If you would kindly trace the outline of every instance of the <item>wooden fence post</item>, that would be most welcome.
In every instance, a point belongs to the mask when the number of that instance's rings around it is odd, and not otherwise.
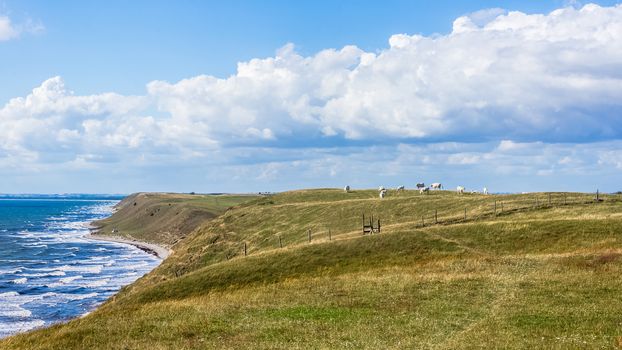
[[[501,201],[500,205],[501,203],[501,212],[505,211],[504,210],[504,205],[502,201]]]
[[[599,195],[599,191],[597,188],[596,195],[596,200],[597,202],[600,201]]]
[[[278,238],[279,238],[279,247],[282,248],[282,240],[280,234]]]
[[[422,214],[421,219],[422,228],[423,227],[425,227],[424,217]]]
[[[248,243],[244,242],[244,256],[247,256],[247,244]]]
[[[467,210],[465,207],[464,212],[464,219],[466,222],[467,218]]]
[[[497,206],[497,202],[495,199],[494,204],[494,216],[496,216]]]
[[[332,240],[331,235],[331,231],[332,230],[328,229],[328,237],[330,242]]]
[[[311,231],[312,230],[308,229],[308,242],[311,242]]]
[[[435,224],[438,224],[438,220],[437,211],[435,208],[435,217],[434,215],[435,219]]]

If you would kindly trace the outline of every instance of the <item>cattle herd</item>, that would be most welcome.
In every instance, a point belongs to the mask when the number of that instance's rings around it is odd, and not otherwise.
[[[426,186],[425,183],[417,183],[416,187],[420,194],[426,194],[433,190],[442,190],[444,186],[440,183],[433,183],[429,186]],[[381,185],[378,189],[379,194],[379,198],[383,198],[387,195],[388,189]],[[457,186],[456,191],[459,194],[463,194],[466,192],[466,188],[463,186]],[[405,190],[405,186],[401,185],[394,190],[398,193]],[[344,187],[344,192],[348,193],[351,189],[349,185]],[[482,193],[486,195],[489,193],[487,187],[484,187]],[[476,190],[471,190],[470,193],[474,194],[481,193]]]

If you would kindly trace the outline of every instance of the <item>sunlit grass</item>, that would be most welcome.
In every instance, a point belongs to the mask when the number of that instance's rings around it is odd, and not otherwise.
[[[616,301],[622,293],[622,204],[615,197],[605,197],[605,202],[594,203],[590,194],[567,194],[565,203],[528,207],[536,195],[482,196],[438,192],[426,197],[410,191],[378,200],[375,191],[358,191],[348,194],[333,189],[287,193],[246,202],[199,227],[197,231],[175,246],[175,253],[157,269],[126,289],[91,315],[69,323],[10,338],[0,343],[2,349],[144,349],[259,348],[290,349],[303,348],[368,349],[391,348],[544,348],[614,348],[622,335],[622,304]],[[361,236],[359,219],[363,212],[380,217],[384,227],[380,235]],[[435,209],[442,224],[420,226],[420,216],[427,220]],[[504,212],[493,213],[495,200],[504,202]],[[242,243],[247,242],[248,256],[243,256]],[[312,229],[312,243],[307,242],[307,229]],[[548,200],[548,194],[537,194],[542,200]],[[277,246],[280,235],[284,248]]]

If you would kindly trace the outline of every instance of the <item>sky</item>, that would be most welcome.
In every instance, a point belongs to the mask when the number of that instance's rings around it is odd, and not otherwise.
[[[413,186],[418,182],[442,182],[446,187],[487,188],[494,192],[622,190],[622,5],[617,1],[384,1],[380,2],[340,1],[56,1],[0,0],[0,189],[0,193],[129,193],[139,191],[252,192],[349,185],[354,188]]]

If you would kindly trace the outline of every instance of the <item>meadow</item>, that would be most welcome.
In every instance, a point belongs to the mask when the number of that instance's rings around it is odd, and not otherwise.
[[[153,195],[147,208],[132,199],[125,200],[109,222],[130,236],[170,246],[175,252],[152,272],[132,284],[86,317],[1,340],[1,349],[223,349],[254,348],[277,349],[375,349],[536,348],[547,349],[590,348],[614,348],[622,346],[622,279],[622,197],[613,195],[600,195],[576,193],[534,193],[519,195],[458,194],[442,190],[421,196],[417,191],[391,192],[382,200],[374,189],[349,192],[332,189],[290,191],[270,196],[226,199],[210,216],[201,218],[190,233],[184,231],[181,211],[167,209],[195,199],[161,194]],[[362,235],[362,215],[381,219],[381,233]],[[180,229],[153,234],[163,222]],[[214,205],[214,198],[196,200],[204,206]],[[140,213],[140,225],[131,222]]]

